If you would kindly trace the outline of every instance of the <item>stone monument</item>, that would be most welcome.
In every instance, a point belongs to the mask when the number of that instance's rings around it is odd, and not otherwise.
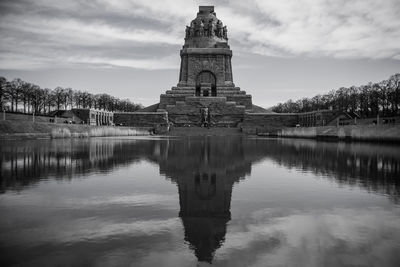
[[[253,107],[252,102],[252,98],[233,83],[232,66],[231,62],[232,52],[228,44],[227,27],[223,25],[222,21],[217,18],[213,6],[200,6],[196,17],[185,30],[185,44],[180,52],[181,60],[180,71],[178,84],[170,90],[160,96],[160,101],[157,108],[157,112],[166,111],[168,114],[169,121],[178,126],[189,125],[202,125],[202,109],[207,108],[211,119],[210,126],[235,126],[242,121],[246,111],[251,111]]]

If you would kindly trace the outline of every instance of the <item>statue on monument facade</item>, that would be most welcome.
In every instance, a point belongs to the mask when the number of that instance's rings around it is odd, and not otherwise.
[[[216,36],[227,40],[227,27],[223,25],[222,21],[218,19],[214,18],[198,18],[192,21],[191,20],[190,26],[187,26],[185,32],[185,36],[186,38],[195,37],[214,37]]]
[[[200,37],[204,36],[204,26],[203,21],[201,21],[199,29],[199,35]]]
[[[194,37],[194,28],[192,27],[190,27],[189,32],[190,37]]]
[[[223,27],[222,24],[221,20],[218,20],[217,25],[217,34],[215,34],[219,37],[222,37],[223,33],[222,28]]]
[[[209,111],[207,107],[201,109],[201,127],[205,127],[209,128],[210,126],[211,119]]]
[[[188,26],[186,26],[186,32],[185,30],[186,34],[185,36],[186,38],[190,37],[190,27]]]
[[[204,26],[204,36],[208,37],[210,36],[209,31],[209,23],[206,21],[205,20],[203,24]]]
[[[209,29],[209,35],[210,37],[214,37],[215,36],[214,27],[213,20],[210,20],[209,23],[209,27],[208,25]]]
[[[227,39],[227,28],[225,25],[223,28],[223,38],[226,39]]]

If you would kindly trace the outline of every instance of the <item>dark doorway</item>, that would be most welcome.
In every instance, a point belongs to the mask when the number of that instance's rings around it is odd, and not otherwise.
[[[211,96],[212,96],[216,97],[217,95],[216,87],[214,83],[214,86],[212,83],[211,90]]]
[[[216,78],[214,74],[210,71],[202,71],[197,75],[196,80],[196,96],[202,96],[200,95],[207,96],[217,96]],[[203,91],[202,85],[206,84],[211,87],[211,91],[206,89]]]

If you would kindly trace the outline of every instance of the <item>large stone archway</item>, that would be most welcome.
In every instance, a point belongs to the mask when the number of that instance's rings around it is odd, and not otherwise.
[[[217,85],[216,75],[212,72],[208,70],[204,70],[204,71],[199,72],[196,78],[196,96],[203,96],[207,97],[208,96],[212,96],[216,97],[217,95],[217,90],[216,83]]]

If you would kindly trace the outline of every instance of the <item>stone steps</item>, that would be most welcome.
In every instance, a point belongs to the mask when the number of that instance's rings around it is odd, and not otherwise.
[[[195,91],[195,87],[173,87],[168,91],[177,92],[181,91],[184,92],[193,92]],[[217,91],[237,92],[241,92],[240,88],[238,87],[217,87]]]
[[[237,127],[212,127],[208,128],[196,126],[186,127],[180,127],[172,126],[167,134],[167,135],[172,136],[219,136],[238,135],[242,135],[241,129]]]
[[[165,92],[168,95],[194,95],[196,91],[192,90],[169,90]],[[227,95],[231,96],[238,95],[246,95],[246,92],[244,91],[234,91],[222,90],[218,90],[217,93],[218,96],[223,96]]]
[[[165,94],[174,95],[194,95],[195,93],[195,91],[191,90],[193,91],[184,91],[178,90],[180,91],[173,91],[169,90],[165,92],[167,93]]]

